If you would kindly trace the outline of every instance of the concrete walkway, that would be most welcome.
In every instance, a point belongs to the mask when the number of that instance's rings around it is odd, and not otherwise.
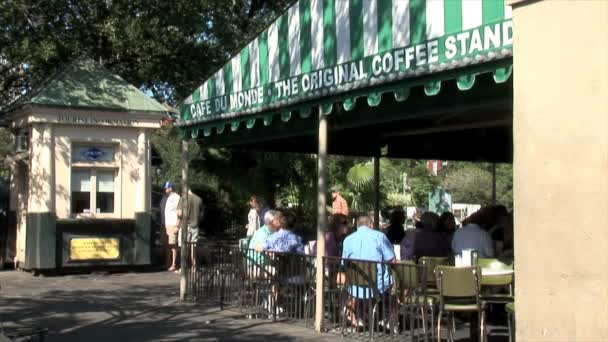
[[[259,341],[271,339],[275,341],[344,341],[338,337],[318,334],[310,329],[282,323],[273,323],[267,320],[247,320],[237,313],[199,304],[182,303],[178,299],[178,275],[170,272],[77,275],[49,277],[35,277],[28,273],[16,271],[0,271],[1,303],[0,317],[5,327],[25,325],[43,327],[50,331],[46,341],[85,341],[89,342],[102,341]]]
[[[44,277],[35,277],[28,273],[17,271],[2,271],[0,275],[1,290],[0,295],[0,319],[5,327],[32,326],[49,329],[49,334],[46,341],[85,341],[89,342],[102,341],[116,342],[121,341],[291,341],[337,341],[346,342],[350,340],[331,334],[317,334],[314,330],[291,324],[259,319],[248,320],[236,311],[221,310],[214,304],[184,303],[178,300],[179,275],[171,272],[140,273],[96,274]],[[457,340],[461,342],[468,341],[468,327],[461,325],[457,332]],[[507,342],[504,328],[499,336],[491,336],[490,342]]]

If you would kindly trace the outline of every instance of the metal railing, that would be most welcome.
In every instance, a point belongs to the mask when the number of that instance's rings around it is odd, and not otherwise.
[[[248,317],[264,318],[293,322],[312,327],[315,317],[316,274],[319,270],[315,256],[277,253],[261,253],[239,247],[236,243],[205,243],[189,245],[188,252],[194,252],[195,258],[188,256],[189,264],[182,268],[186,276],[186,299],[193,301],[215,301],[223,308],[230,308],[238,310]],[[354,338],[378,340],[408,337],[414,340],[432,340],[434,336],[434,298],[427,291],[427,274],[425,266],[406,263],[387,263],[326,257],[323,260],[324,283],[323,290],[324,302],[322,326],[324,331]]]

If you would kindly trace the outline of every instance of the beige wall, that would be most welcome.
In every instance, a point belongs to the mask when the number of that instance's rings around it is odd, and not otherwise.
[[[138,199],[137,192],[138,182],[145,182],[144,178],[140,178],[140,172],[148,167],[139,164],[138,149],[138,141],[139,129],[133,128],[107,127],[57,126],[55,127],[56,155],[56,210],[58,218],[65,218],[70,217],[71,165],[71,148],[73,143],[112,144],[118,146],[115,165],[119,170],[115,183],[116,192],[115,197],[115,215],[108,215],[116,218],[133,219]],[[146,176],[142,171],[141,176]]]
[[[514,9],[514,26],[516,31],[514,45],[514,176],[517,339],[521,341],[608,341],[608,53],[608,1],[568,1],[519,2]]]

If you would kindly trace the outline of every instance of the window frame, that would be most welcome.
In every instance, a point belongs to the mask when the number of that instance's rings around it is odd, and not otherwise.
[[[69,194],[69,217],[78,219],[81,218],[119,218],[122,212],[120,197],[120,187],[121,181],[120,177],[121,171],[120,164],[120,149],[121,145],[118,141],[104,142],[82,141],[72,141],[69,158],[70,166],[69,174],[70,176],[70,187],[72,186],[72,172],[75,170],[90,171],[90,196],[89,200],[90,204],[89,213],[77,213],[73,211],[72,204],[72,192],[71,187]],[[113,199],[114,205],[113,212],[105,213],[97,213],[97,171],[109,171],[113,172],[114,178],[114,184]],[[94,147],[113,148],[114,152],[114,157],[112,161],[82,161],[74,162],[72,154],[76,148],[81,146]]]

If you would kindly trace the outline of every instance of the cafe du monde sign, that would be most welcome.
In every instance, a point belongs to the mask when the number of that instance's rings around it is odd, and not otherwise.
[[[336,95],[360,88],[372,88],[394,81],[467,66],[510,56],[513,42],[513,26],[510,8],[501,0],[300,0],[280,17],[186,100],[181,108],[182,124],[210,121],[225,117],[235,117],[315,98]]]

